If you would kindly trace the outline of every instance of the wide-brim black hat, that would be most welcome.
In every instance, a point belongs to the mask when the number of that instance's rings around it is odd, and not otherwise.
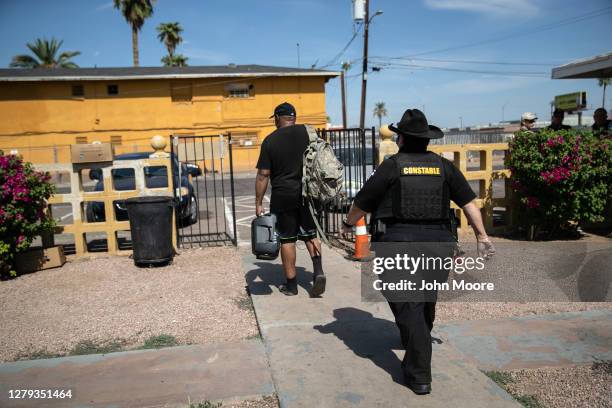
[[[444,135],[440,128],[428,124],[426,117],[419,109],[409,109],[404,112],[401,120],[399,121],[395,127],[393,123],[389,125],[389,129],[398,134],[421,138],[432,139],[438,139],[444,137]]]

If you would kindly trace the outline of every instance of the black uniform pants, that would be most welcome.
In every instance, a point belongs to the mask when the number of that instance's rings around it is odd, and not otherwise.
[[[402,343],[405,353],[402,363],[402,369],[406,382],[420,384],[431,383],[431,369],[432,347],[431,333],[435,316],[435,302],[389,302],[390,307],[394,315],[396,323],[399,329]]]
[[[401,340],[405,353],[402,363],[402,368],[406,382],[420,384],[431,383],[431,371],[432,343],[431,332],[435,318],[435,310],[436,302],[394,302],[388,301],[400,332]],[[397,225],[392,227],[388,227],[385,233],[380,235],[377,241],[382,242],[455,242],[453,235],[448,228],[438,225],[433,226],[421,225]]]

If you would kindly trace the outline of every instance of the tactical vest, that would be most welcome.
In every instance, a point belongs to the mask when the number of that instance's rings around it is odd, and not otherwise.
[[[394,162],[398,177],[391,187],[385,194],[381,203],[374,214],[376,219],[398,222],[413,223],[441,223],[448,222],[449,216],[450,202],[448,188],[445,183],[445,173],[442,158],[434,153],[428,152],[426,153],[399,153],[389,158]]]

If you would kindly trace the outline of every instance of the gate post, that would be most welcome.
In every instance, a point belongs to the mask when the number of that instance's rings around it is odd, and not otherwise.
[[[236,210],[235,209],[235,195],[234,182],[233,159],[233,150],[231,132],[228,132],[228,142],[230,173],[230,186],[231,190],[232,212],[232,222],[234,235],[232,239],[233,245],[238,246],[237,237]]]

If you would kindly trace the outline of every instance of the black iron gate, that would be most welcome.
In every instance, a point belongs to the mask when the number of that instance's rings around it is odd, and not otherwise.
[[[377,165],[377,153],[375,128],[365,129],[355,128],[351,129],[319,129],[320,136],[329,142],[337,156],[344,166],[344,182],[340,197],[326,205],[322,213],[322,226],[326,235],[333,236],[340,232],[343,219],[350,208],[355,196]]]
[[[176,205],[177,232],[178,246],[183,247],[222,245],[228,243],[237,244],[234,181],[231,134],[208,136],[182,135],[172,136],[171,146],[173,165],[174,192]]]

